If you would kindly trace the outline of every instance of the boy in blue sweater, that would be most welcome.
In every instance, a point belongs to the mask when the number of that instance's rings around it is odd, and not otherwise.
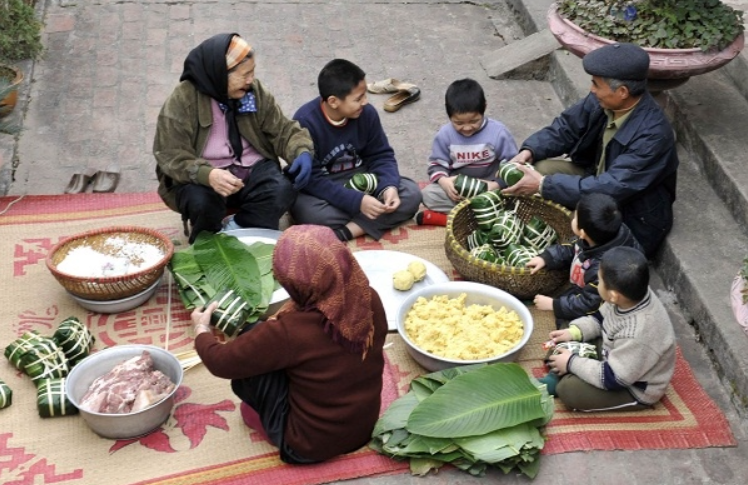
[[[394,152],[384,132],[376,109],[369,105],[364,71],[351,62],[343,59],[334,59],[324,66],[318,77],[319,96],[301,107],[292,117],[310,132],[315,148],[315,158],[310,182],[299,195],[290,213],[297,223],[323,225],[332,228],[339,240],[346,241],[366,234],[377,240],[381,238],[384,232],[412,218],[417,211],[421,201],[421,193],[415,181],[400,176]],[[370,174],[375,176],[374,182],[367,188],[349,188],[355,174]]]
[[[447,213],[462,199],[455,188],[455,179],[461,174],[483,180],[488,184],[488,191],[500,188],[496,175],[501,160],[513,158],[517,153],[517,146],[511,134],[504,124],[485,116],[487,103],[483,89],[477,81],[467,78],[455,81],[448,87],[445,96],[445,105],[449,122],[441,127],[434,140],[428,166],[429,185],[422,190],[423,203],[427,210],[417,215],[417,223],[422,224],[445,225]]]

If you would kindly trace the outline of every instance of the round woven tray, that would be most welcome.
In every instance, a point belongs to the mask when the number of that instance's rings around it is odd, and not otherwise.
[[[67,238],[54,246],[46,258],[46,264],[51,273],[66,290],[74,295],[85,299],[101,301],[123,299],[146,290],[162,276],[165,267],[173,255],[174,247],[170,239],[158,232],[151,229],[134,226],[116,226],[108,228],[90,231]],[[95,249],[102,248],[107,239],[113,237],[120,237],[129,242],[150,244],[160,248],[164,255],[156,264],[138,272],[120,276],[102,277],[84,277],[67,274],[58,270],[57,265],[61,263],[72,249],[82,246],[89,246]]]
[[[531,299],[538,294],[550,294],[568,280],[568,270],[542,270],[532,276],[530,269],[492,263],[471,256],[467,248],[467,237],[478,227],[469,204],[469,200],[463,200],[451,211],[448,217],[445,247],[447,257],[461,276],[469,280],[487,284],[506,291],[520,299]],[[571,211],[556,203],[537,197],[516,197],[504,196],[509,199],[516,199],[516,214],[522,222],[527,222],[535,215],[542,219],[558,233],[558,241],[562,242],[571,240],[575,237],[570,227]]]

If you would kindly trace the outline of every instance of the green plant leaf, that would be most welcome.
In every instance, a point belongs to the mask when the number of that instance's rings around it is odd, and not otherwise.
[[[412,458],[410,461],[410,470],[412,475],[421,476],[428,474],[432,469],[436,471],[444,464],[444,462],[431,459],[423,458]]]
[[[455,438],[482,435],[500,429],[541,418],[545,415],[541,400],[542,394],[519,365],[512,363],[498,363],[474,370],[456,377],[425,399],[411,412],[405,428],[411,433],[433,437],[448,437]]]
[[[542,449],[544,441],[537,428],[526,422],[512,427],[494,431],[485,435],[475,437],[456,439],[455,443],[461,447],[463,451],[469,454],[477,461],[484,461],[491,464],[499,462],[520,454],[521,449],[529,447]]]
[[[247,246],[235,237],[224,234],[213,234],[206,232],[200,232],[193,245],[195,259],[203,271],[210,285],[217,290],[233,290],[252,307],[256,308],[262,301],[262,295],[259,266],[254,256],[247,251]]]
[[[41,38],[41,32],[44,25],[36,18],[36,12],[33,6],[23,0],[3,0],[0,4],[0,59],[12,61],[27,59],[38,59],[43,49]]]

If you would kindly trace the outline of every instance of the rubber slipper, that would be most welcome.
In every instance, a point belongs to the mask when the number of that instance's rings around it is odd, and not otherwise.
[[[399,91],[394,95],[386,100],[383,107],[386,112],[394,112],[406,105],[418,100],[420,96],[420,89],[416,87],[409,88],[411,89]]]
[[[66,194],[74,194],[81,193],[85,192],[88,186],[92,179],[92,176],[85,174],[77,173],[72,176],[70,181],[64,192]]]
[[[102,193],[113,192],[116,190],[120,176],[119,172],[99,171],[95,173],[93,180],[93,186],[92,191],[96,193]]]
[[[398,91],[410,89],[416,87],[414,84],[409,83],[405,83],[393,78],[389,78],[382,80],[367,84],[367,89],[370,93],[377,94],[397,93]]]

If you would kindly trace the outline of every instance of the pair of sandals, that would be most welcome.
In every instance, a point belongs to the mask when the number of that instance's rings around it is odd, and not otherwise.
[[[374,94],[387,94],[394,93],[394,95],[387,99],[383,106],[384,110],[388,112],[394,112],[406,105],[417,101],[420,97],[420,88],[413,84],[409,83],[405,83],[393,78],[387,79],[367,84],[367,91]]]
[[[71,194],[84,193],[91,184],[93,193],[108,193],[116,191],[120,176],[119,172],[105,171],[97,171],[92,174],[88,173],[77,173],[72,176],[70,182],[65,190],[65,194]]]

